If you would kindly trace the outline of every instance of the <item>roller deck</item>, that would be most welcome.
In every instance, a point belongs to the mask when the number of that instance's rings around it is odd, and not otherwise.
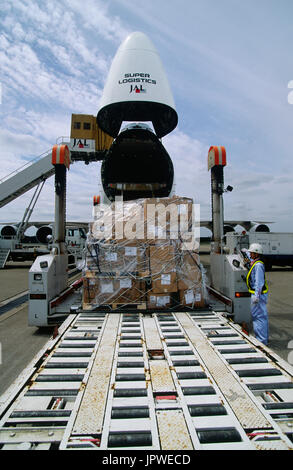
[[[256,340],[244,334],[239,326],[228,320],[224,313],[208,310],[168,313],[146,313],[142,312],[108,313],[93,311],[82,311],[76,315],[70,315],[59,331],[59,335],[48,343],[41,353],[22,375],[22,379],[12,386],[1,399],[0,444],[2,449],[35,449],[158,450],[254,450],[288,450],[293,448],[293,394],[292,367]]]

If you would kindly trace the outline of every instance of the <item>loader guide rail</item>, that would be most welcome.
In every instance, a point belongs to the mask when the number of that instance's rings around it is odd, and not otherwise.
[[[159,314],[179,312],[193,312],[200,311],[207,315],[209,311],[209,307],[198,307],[194,308],[187,306],[177,306],[160,308],[160,309],[147,307],[145,302],[137,304],[133,303],[127,304],[119,304],[115,303],[111,304],[107,304],[96,306],[92,306],[83,310],[89,313],[92,312],[122,313],[128,313],[126,312],[135,313],[153,314],[155,313]],[[116,305],[120,305],[119,307]]]
[[[0,417],[0,445],[2,449],[94,449],[181,450],[212,449],[292,449],[293,399],[292,372],[289,365],[272,357],[260,343],[244,334],[220,312],[205,310],[178,312],[119,312],[115,313],[85,310],[70,318],[61,334],[27,375],[22,385],[2,410]]]

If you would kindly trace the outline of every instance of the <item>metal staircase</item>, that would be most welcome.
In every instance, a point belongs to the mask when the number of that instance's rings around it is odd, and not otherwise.
[[[54,167],[51,161],[51,150],[44,154],[32,163],[31,162],[6,177],[6,179],[0,181],[0,207],[4,206],[43,181],[44,181],[54,174]]]
[[[10,253],[10,248],[0,248],[0,269],[4,268]]]

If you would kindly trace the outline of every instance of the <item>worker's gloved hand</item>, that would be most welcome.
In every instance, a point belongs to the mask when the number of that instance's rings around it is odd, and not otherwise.
[[[254,295],[252,297],[252,303],[255,303],[253,304],[259,303],[259,297],[258,297]]]

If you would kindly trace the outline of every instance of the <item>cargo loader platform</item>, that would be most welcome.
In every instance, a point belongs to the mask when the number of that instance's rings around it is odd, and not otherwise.
[[[4,449],[86,449],[165,450],[245,449],[271,450],[292,449],[293,399],[293,368],[256,340],[245,335],[238,326],[232,323],[220,312],[199,310],[190,312],[156,313],[112,313],[85,311],[70,316],[60,328],[58,337],[50,341],[36,360],[23,374],[23,382],[11,387],[3,397],[0,413],[0,446]]]

